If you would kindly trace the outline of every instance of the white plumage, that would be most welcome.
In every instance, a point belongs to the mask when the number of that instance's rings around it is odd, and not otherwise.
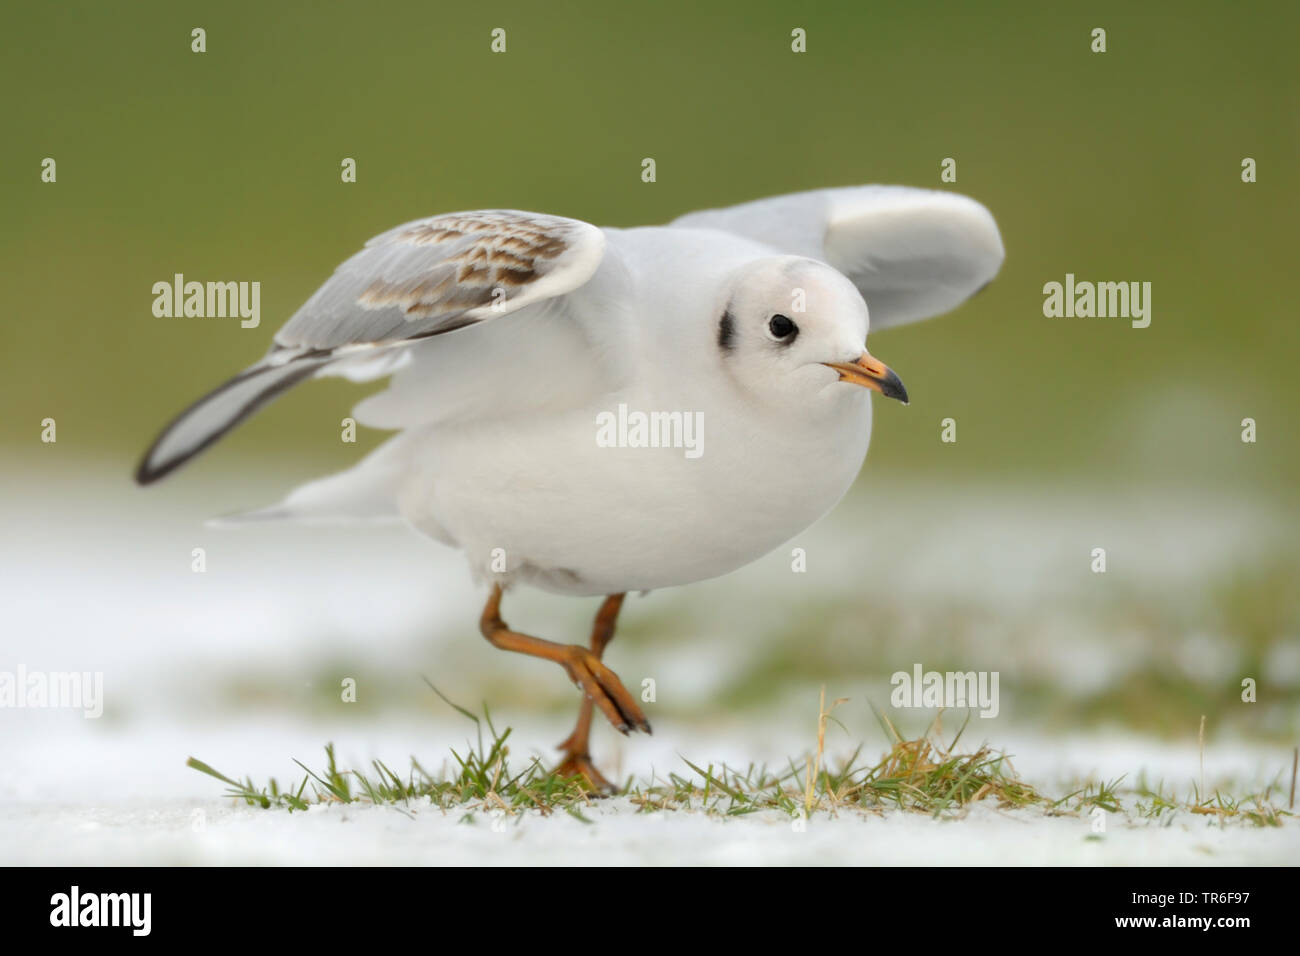
[[[803,193],[691,214],[659,228],[602,229],[574,220],[514,211],[462,212],[414,222],[385,233],[343,265],[280,331],[267,358],[178,417],[144,458],[137,478],[151,482],[181,464],[287,386],[320,374],[363,380],[392,374],[390,389],[358,404],[358,422],[400,432],[354,468],[296,489],[280,504],[248,518],[400,519],[465,553],[477,577],[504,585],[520,582],[575,595],[611,594],[683,584],[732,571],[796,535],[835,504],[851,484],[867,451],[872,417],[867,386],[902,396],[901,382],[863,352],[868,329],[897,325],[951,309],[993,279],[1004,256],[997,227],[984,206],[962,196],[897,187],[856,187]],[[597,418],[621,406],[634,411],[700,415],[703,427],[700,455],[688,458],[680,447],[606,447],[597,443]]]

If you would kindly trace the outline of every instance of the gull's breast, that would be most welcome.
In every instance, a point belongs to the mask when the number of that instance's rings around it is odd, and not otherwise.
[[[430,430],[399,494],[403,513],[416,527],[464,550],[478,579],[528,583],[560,594],[593,595],[670,587],[721,575],[754,561],[804,530],[836,504],[851,485],[865,456],[870,432],[870,405],[865,394],[826,419],[794,428],[728,417],[720,421],[704,416],[702,435],[693,435],[696,446],[639,447],[632,411],[649,411],[628,400],[621,420],[617,400],[576,411]]]

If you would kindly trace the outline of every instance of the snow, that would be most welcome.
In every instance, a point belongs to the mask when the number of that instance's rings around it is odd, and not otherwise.
[[[804,864],[911,865],[957,863],[1117,865],[1293,864],[1300,859],[1300,827],[1260,828],[1179,812],[1168,825],[1126,813],[1106,815],[1106,833],[1094,836],[1089,814],[1050,817],[1037,809],[998,810],[989,800],[942,820],[907,812],[815,814],[803,826],[775,811],[726,820],[696,812],[642,813],[625,797],[594,801],[585,812],[589,825],[561,812],[511,815],[480,807],[445,811],[417,801],[404,808],[321,804],[304,813],[254,808],[221,796],[222,784],[183,765],[187,755],[197,756],[230,775],[301,779],[291,756],[319,769],[322,740],[335,740],[341,766],[363,766],[375,756],[397,769],[409,754],[437,754],[466,743],[465,725],[451,722],[327,726],[264,719],[217,727],[100,728],[92,721],[66,721],[38,747],[26,747],[7,756],[0,788],[0,863],[7,864],[580,864]],[[1063,795],[1066,780],[1079,774],[1109,781],[1140,769],[1184,797],[1200,771],[1197,749],[1113,734],[1050,739],[1032,733],[1004,740],[1020,775]],[[650,739],[622,743],[622,770],[645,777],[670,770],[690,775],[681,757],[743,763],[797,752],[808,741],[750,738],[729,729],[717,739],[669,725]],[[1286,753],[1236,744],[1207,748],[1207,780],[1261,789],[1284,768]],[[563,728],[545,725],[516,743],[513,754],[546,753]],[[607,757],[611,739],[599,743]]]
[[[243,487],[215,502],[182,495],[148,499],[116,479],[79,475],[23,480],[0,514],[7,530],[0,575],[6,626],[0,641],[0,669],[103,671],[107,708],[99,721],[62,709],[0,709],[0,864],[657,864],[1268,864],[1300,861],[1300,827],[1260,828],[1182,812],[1154,823],[1128,814],[1108,815],[1105,834],[1093,834],[1090,816],[1047,816],[1040,810],[997,810],[988,800],[943,821],[907,812],[818,814],[803,825],[774,813],[725,820],[689,812],[642,814],[624,798],[594,801],[583,823],[563,813],[506,817],[427,807],[322,806],[306,813],[252,809],[221,796],[221,783],[184,766],[191,754],[235,777],[301,779],[292,757],[317,768],[325,741],[336,741],[342,766],[363,766],[376,757],[399,769],[415,754],[427,767],[471,736],[469,725],[420,688],[419,674],[430,673],[462,703],[491,699],[499,724],[514,726],[513,760],[535,753],[549,761],[572,716],[549,706],[569,689],[552,673],[535,698],[493,687],[526,688],[541,665],[492,653],[476,636],[479,598],[459,557],[400,529],[347,530],[274,528],[216,532],[201,526],[205,516],[275,497],[275,489]],[[810,555],[808,575],[789,574],[789,555],[778,552],[739,575],[644,599],[655,628],[672,621],[663,638],[617,645],[624,676],[653,673],[661,691],[654,737],[622,740],[602,728],[593,744],[600,766],[641,777],[688,772],[683,759],[740,766],[805,754],[815,737],[815,698],[776,701],[757,715],[719,712],[710,697],[748,647],[733,635],[772,635],[807,602],[857,589],[880,602],[951,602],[994,620],[1027,614],[1035,623],[1033,646],[1019,646],[1025,629],[991,628],[976,635],[996,662],[1012,658],[1075,689],[1107,685],[1141,651],[1118,634],[1101,650],[1083,555],[1100,539],[1132,574],[1127,587],[1174,602],[1278,539],[1291,523],[1243,502],[1218,502],[1211,518],[1190,525],[1183,516],[1206,510],[1173,494],[1108,513],[1102,528],[1085,504],[982,489],[979,509],[925,489],[886,488],[847,503],[835,521],[862,522],[875,494],[889,498],[892,508],[872,513],[873,534],[896,543],[897,559],[864,578],[854,542],[824,522],[797,542]],[[997,721],[974,720],[968,734],[1009,752],[1021,777],[1054,795],[1080,780],[1149,779],[1186,798],[1202,771],[1193,728],[1178,741],[1157,741],[1115,728],[1049,735],[1006,709]],[[1241,795],[1273,786],[1274,802],[1284,806],[1291,752],[1277,743],[1211,737],[1204,754],[1206,785]],[[333,659],[412,684],[411,698],[354,716],[311,704],[320,662]],[[590,604],[521,594],[507,611],[557,630],[585,628]],[[865,755],[881,754],[888,746],[860,692],[837,715],[866,740]],[[1188,643],[1187,664],[1204,680],[1222,672],[1222,635],[1208,632]],[[275,689],[275,699],[242,698],[230,689],[237,680]],[[851,750],[857,739],[837,729],[831,733],[831,755]],[[1296,681],[1300,666],[1281,655],[1273,679]],[[195,547],[206,549],[206,572],[190,570]]]
[[[999,865],[1294,865],[1300,854],[1294,831],[1224,828],[1202,823],[1174,826],[1110,827],[1106,834],[1092,840],[1088,823],[1077,819],[1033,817],[978,807],[960,821],[936,821],[921,815],[853,816],[811,821],[801,830],[777,814],[721,821],[696,814],[636,814],[630,803],[614,799],[586,810],[590,825],[562,813],[543,818],[534,812],[509,821],[480,815],[475,823],[460,823],[461,814],[414,807],[409,816],[390,808],[326,806],[304,813],[265,812],[201,801],[118,807],[50,806],[0,814],[0,840],[19,840],[21,849],[7,853],[5,863],[157,865],[759,865],[931,865],[981,863]]]

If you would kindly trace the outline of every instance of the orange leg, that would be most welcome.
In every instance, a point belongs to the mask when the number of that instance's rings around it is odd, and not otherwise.
[[[594,708],[592,700],[586,696],[581,704],[577,723],[572,733],[558,746],[564,753],[564,757],[554,771],[557,775],[569,777],[582,775],[598,790],[611,792],[617,789],[593,765],[589,751],[589,737]],[[594,619],[590,643],[591,650],[598,659],[602,658],[604,649],[613,638],[617,619],[626,594],[616,594],[607,597]]]
[[[608,782],[591,766],[587,743],[594,708],[599,708],[614,727],[625,735],[635,728],[650,734],[651,727],[637,701],[627,690],[614,672],[602,664],[600,659],[611,638],[624,595],[613,595],[606,599],[594,622],[590,650],[579,645],[557,643],[511,630],[500,616],[502,589],[495,584],[482,614],[480,626],[484,637],[497,648],[550,660],[560,664],[571,679],[585,694],[575,732],[561,746],[567,756],[556,772],[565,773],[583,773],[596,787],[609,788]]]

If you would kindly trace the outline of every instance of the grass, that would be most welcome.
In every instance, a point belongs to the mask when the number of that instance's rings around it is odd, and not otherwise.
[[[295,760],[304,775],[296,787],[285,789],[272,777],[265,787],[259,787],[249,778],[234,780],[194,757],[186,765],[227,783],[229,795],[265,809],[306,810],[311,803],[366,803],[409,810],[417,803],[447,810],[455,808],[516,811],[534,808],[545,815],[561,809],[583,820],[579,809],[591,799],[579,781],[557,777],[544,769],[536,757],[518,774],[508,765],[510,728],[498,732],[485,705],[482,721],[470,711],[451,704],[477,725],[477,742],[461,752],[450,751],[457,768],[453,773],[430,773],[413,757],[403,778],[378,759],[366,770],[339,770],[333,745],[325,745],[326,766],[318,772]],[[485,742],[483,732],[485,724],[491,740]]]
[[[697,812],[718,818],[777,813],[793,819],[849,814],[924,813],[936,819],[960,819],[972,805],[990,800],[998,809],[1036,811],[1050,816],[1083,815],[1098,807],[1138,822],[1168,825],[1183,813],[1258,826],[1280,826],[1294,811],[1274,804],[1274,792],[1283,793],[1281,776],[1262,793],[1238,798],[1217,791],[1205,797],[1196,783],[1186,799],[1141,777],[1133,787],[1123,788],[1123,779],[1087,783],[1055,800],[1019,778],[1008,756],[984,743],[972,750],[958,750],[966,723],[946,745],[940,740],[942,715],[917,739],[904,739],[885,715],[876,714],[891,740],[890,748],[876,760],[863,759],[861,744],[843,760],[826,761],[826,732],[838,700],[827,709],[823,690],[815,746],[800,759],[790,759],[779,769],[752,764],[744,769],[682,758],[683,770],[639,781],[629,776],[619,794],[637,813]],[[294,785],[283,786],[273,778],[260,787],[250,777],[237,780],[191,756],[186,765],[226,783],[228,795],[256,808],[302,811],[314,804],[358,804],[390,807],[411,815],[430,806],[444,812],[461,811],[464,823],[481,813],[511,817],[530,811],[545,816],[561,811],[589,823],[586,813],[600,797],[589,792],[580,781],[554,775],[534,756],[520,769],[511,763],[510,728],[498,731],[485,704],[482,717],[446,701],[475,724],[475,740],[449,756],[438,773],[429,772],[414,756],[401,776],[378,759],[365,769],[340,769],[332,743],[325,746],[325,767],[315,770],[295,759],[303,775]]]

